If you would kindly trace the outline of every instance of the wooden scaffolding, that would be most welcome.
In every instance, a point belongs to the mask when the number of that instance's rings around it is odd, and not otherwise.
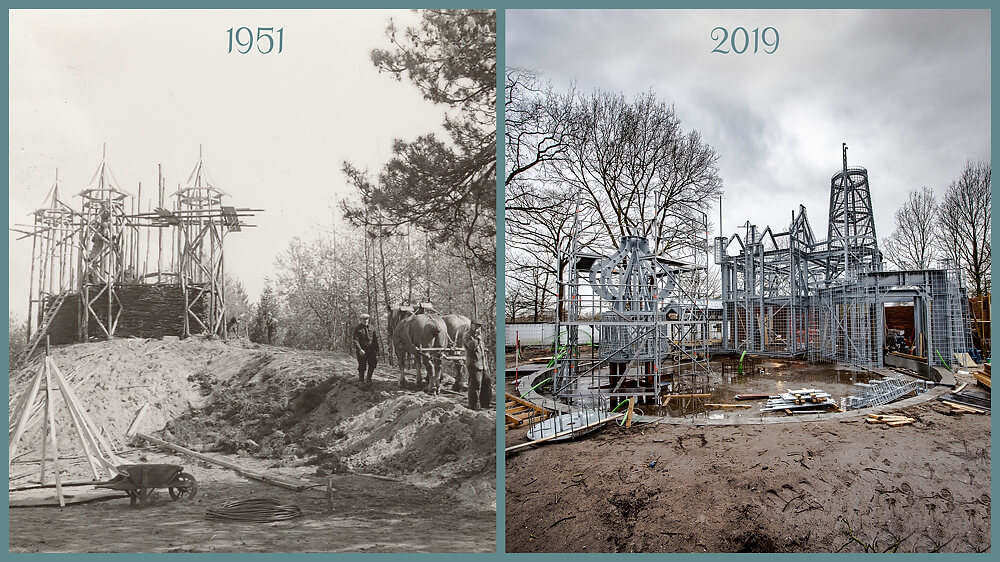
[[[105,152],[89,185],[77,194],[78,208],[61,198],[58,175],[42,207],[32,213],[32,223],[16,225],[13,230],[32,242],[28,316],[28,346],[19,361],[30,356],[44,336],[52,334],[54,343],[108,339],[120,334],[147,337],[202,334],[226,337],[226,310],[224,241],[227,234],[254,226],[243,221],[261,209],[238,208],[227,203],[229,195],[210,180],[200,149],[198,160],[188,179],[168,199],[162,165],[157,168],[157,185],[152,197],[143,198],[143,185],[138,183],[137,196],[122,188],[111,170]]]

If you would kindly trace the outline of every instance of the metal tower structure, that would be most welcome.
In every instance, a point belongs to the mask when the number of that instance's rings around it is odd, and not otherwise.
[[[838,279],[849,283],[861,273],[882,270],[882,261],[877,239],[871,199],[868,172],[864,167],[849,167],[847,161],[847,146],[845,142],[842,146],[843,154],[843,169],[831,178],[828,230],[827,244],[828,248],[828,279],[833,280]]]
[[[816,240],[804,207],[793,213],[788,230],[776,233],[769,226],[761,230],[748,222],[743,233],[715,239],[715,261],[721,268],[723,300],[722,350],[784,356],[805,356],[811,360],[834,361],[869,371],[883,366],[886,303],[913,304],[919,342],[916,351],[930,365],[946,366],[970,346],[968,302],[960,271],[946,263],[939,269],[899,272],[884,271],[875,233],[868,174],[863,167],[848,167],[844,144],[842,168],[831,180],[828,240]]]
[[[569,277],[563,283],[561,308],[566,311],[566,317],[557,321],[557,343],[553,395],[575,406],[602,408],[632,398],[644,403],[659,403],[662,392],[694,384],[695,379],[708,374],[708,306],[704,279],[708,266],[707,216],[698,209],[667,209],[657,220],[672,222],[670,229],[688,234],[659,255],[652,252],[647,237],[626,233],[621,236],[617,249],[609,255],[579,252],[579,221],[574,221],[567,259]]]

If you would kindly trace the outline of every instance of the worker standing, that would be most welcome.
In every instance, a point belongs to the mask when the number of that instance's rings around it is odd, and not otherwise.
[[[372,376],[377,364],[377,358],[381,351],[377,333],[369,325],[371,318],[369,314],[362,314],[358,325],[354,331],[353,339],[358,361],[359,379],[363,385],[370,386],[372,381]]]
[[[464,343],[466,354],[466,366],[469,378],[468,395],[468,408],[477,410],[489,407],[492,401],[492,389],[493,383],[486,371],[486,356],[481,334],[481,323],[477,321],[472,321],[469,335],[466,338]]]

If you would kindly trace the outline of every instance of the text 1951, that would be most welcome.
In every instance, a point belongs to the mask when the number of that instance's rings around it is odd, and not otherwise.
[[[236,52],[240,54],[249,54],[256,43],[256,49],[260,54],[281,53],[283,49],[283,28],[261,27],[256,28],[256,35],[250,27],[240,27],[227,29],[228,39],[228,53]]]
[[[711,39],[718,42],[717,46],[710,52],[714,53],[727,54],[731,52],[735,54],[742,54],[747,52],[752,43],[753,53],[757,53],[759,49],[768,54],[773,54],[777,50],[779,42],[779,34],[775,27],[765,27],[762,32],[759,28],[753,28],[752,35],[743,27],[737,27],[733,30],[731,35],[725,27],[715,27],[711,33]],[[773,33],[773,40],[769,40],[769,31]],[[716,34],[719,30],[722,34]],[[730,43],[727,45],[727,38]]]

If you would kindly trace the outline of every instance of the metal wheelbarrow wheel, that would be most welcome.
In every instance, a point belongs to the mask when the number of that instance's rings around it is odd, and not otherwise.
[[[191,475],[182,471],[174,478],[173,482],[169,485],[168,490],[171,497],[174,501],[181,500],[186,500],[193,499],[197,492],[197,483],[195,478]]]

